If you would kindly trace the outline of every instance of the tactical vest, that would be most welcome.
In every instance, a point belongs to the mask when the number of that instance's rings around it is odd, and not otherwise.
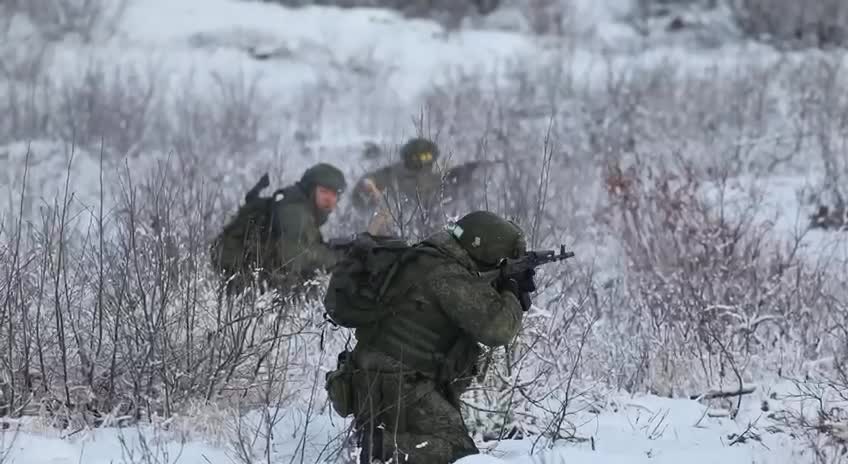
[[[388,316],[380,320],[375,326],[356,329],[357,346],[368,348],[384,353],[399,361],[409,368],[435,378],[450,380],[474,363],[479,352],[477,346],[444,312],[433,298],[421,289],[419,282],[423,282],[431,271],[447,262],[456,264],[457,260],[444,252],[438,255],[431,254],[435,248],[425,244],[431,250],[424,250],[395,277],[399,283],[390,290],[389,300]]]

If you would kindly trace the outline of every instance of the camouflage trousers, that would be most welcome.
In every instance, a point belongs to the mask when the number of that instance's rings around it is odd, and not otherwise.
[[[353,377],[355,404],[355,424],[361,449],[360,464],[370,464],[372,458],[387,463],[426,464],[448,464],[466,456],[475,454],[479,452],[470,436],[461,416],[460,410],[448,400],[447,394],[432,380],[419,375],[357,370]]]

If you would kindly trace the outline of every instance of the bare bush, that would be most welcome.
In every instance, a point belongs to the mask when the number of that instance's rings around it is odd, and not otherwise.
[[[402,1],[398,0],[263,0],[268,3],[275,3],[290,7],[299,7],[311,5],[335,6],[345,8],[384,8],[398,11],[408,18],[425,18],[434,20],[449,30],[454,30],[470,20],[471,24],[479,22],[488,15],[500,9],[509,9],[521,18],[519,27],[540,35],[562,35],[567,32],[571,22],[581,19],[575,17],[572,3],[565,0],[435,0]]]
[[[0,47],[0,110],[5,116],[0,126],[0,141],[7,142],[31,139],[47,131],[47,99],[50,94],[46,89],[46,80],[43,72],[48,54],[48,47],[37,40],[30,40],[32,47],[8,46]],[[0,37],[11,42],[15,39],[0,31]]]
[[[285,6],[298,7],[312,5],[319,5],[336,6],[344,8],[386,8],[399,11],[408,17],[433,19],[450,29],[458,28],[464,18],[472,14],[487,14],[493,11],[499,6],[501,0],[417,0],[413,1],[393,0],[263,0],[269,3],[277,3]]]
[[[570,3],[559,0],[527,0],[519,3],[519,7],[523,12],[525,17],[529,20],[531,29],[534,33],[544,35],[550,34],[557,35],[564,35],[567,21],[575,19]]]
[[[271,125],[280,122],[274,118],[284,112],[273,104],[274,99],[261,90],[259,76],[253,77],[240,73],[233,78],[214,73],[209,76],[208,87],[197,82],[207,76],[191,77],[183,83],[164,115],[159,120],[156,128],[160,138],[160,146],[173,148],[180,156],[193,159],[201,163],[212,163],[222,159],[232,162],[252,156],[269,147],[273,148],[279,137],[280,128]]]
[[[804,308],[830,306],[829,299],[840,288],[827,278],[828,272],[800,255],[801,236],[784,245],[768,226],[753,220],[758,204],[756,198],[733,199],[727,185],[717,185],[713,204],[708,203],[689,170],[662,169],[658,175],[639,169],[623,193],[618,178],[612,196],[620,199],[613,216],[618,218],[629,265],[629,275],[626,282],[630,312],[625,317],[633,332],[648,335],[641,349],[634,346],[630,352],[637,357],[637,368],[624,387],[630,389],[650,378],[661,378],[670,383],[660,386],[648,381],[651,390],[660,393],[692,391],[700,384],[719,383],[726,388],[728,382],[741,385],[752,380],[745,371],[757,364],[760,369],[779,369],[767,361],[769,350],[789,344],[798,344],[809,357],[820,356],[814,349],[819,340],[812,327],[821,327],[823,314],[810,315]]]
[[[834,165],[841,147],[838,87],[831,64],[781,60],[727,70],[720,66],[695,72],[674,61],[652,68],[606,61],[601,85],[579,85],[583,70],[560,66],[517,66],[498,78],[462,77],[427,94],[428,112],[416,121],[419,134],[436,137],[449,162],[502,159],[508,169],[486,171],[460,209],[421,214],[423,204],[398,207],[396,228],[415,240],[464,210],[483,208],[511,217],[527,230],[532,247],[574,246],[580,261],[538,273],[539,291],[519,339],[507,349],[488,352],[488,366],[467,398],[466,412],[482,438],[501,439],[517,435],[579,441],[572,415],[596,401],[588,387],[601,382],[630,390],[689,396],[717,385],[736,387],[767,371],[795,372],[804,362],[843,354],[844,285],[828,273],[833,263],[817,262],[802,254],[803,234],[787,238],[764,211],[762,192],[740,189],[744,183],[811,162],[803,155],[824,153],[822,166]],[[298,455],[303,457],[317,415],[325,409],[318,375],[350,334],[323,326],[317,300],[279,301],[273,293],[246,294],[228,301],[218,296],[218,277],[208,269],[207,243],[238,203],[247,171],[268,161],[261,156],[280,153],[281,123],[291,119],[250,76],[212,76],[212,86],[188,84],[165,97],[153,82],[95,67],[85,78],[62,87],[59,111],[43,126],[16,126],[8,132],[57,134],[102,154],[101,202],[83,205],[63,178],[63,194],[45,200],[38,222],[5,221],[0,232],[0,368],[3,414],[20,415],[38,407],[58,427],[155,421],[211,403],[240,413],[235,445],[243,461],[274,460],[273,434],[286,414],[298,414]],[[294,123],[304,128],[298,147],[304,154],[328,115],[321,96]],[[23,121],[41,118],[32,105],[16,104]],[[118,169],[107,162],[111,154],[137,154]],[[257,420],[247,421],[247,411],[258,411]],[[104,120],[103,114],[127,116]]]
[[[85,69],[79,79],[68,78],[57,89],[58,99],[55,110],[58,114],[52,116],[59,137],[63,140],[76,140],[81,146],[93,151],[103,142],[110,158],[136,157],[142,149],[149,148],[149,134],[157,114],[157,75],[150,70],[143,72],[137,69],[107,68],[101,64],[95,64]]]
[[[736,22],[745,34],[758,39],[762,39],[781,46],[796,47],[822,47],[845,46],[848,40],[848,8],[844,2],[837,0],[817,0],[801,3],[791,1],[759,0],[729,0]]]
[[[838,372],[837,376],[827,375],[815,375],[803,380],[794,380],[794,392],[778,396],[790,406],[785,409],[771,412],[768,417],[777,423],[776,427],[782,431],[794,434],[805,440],[812,455],[814,462],[823,464],[841,462],[848,451],[848,416],[845,411],[848,404],[848,384],[845,377],[844,361],[840,359],[835,366]]]
[[[848,118],[839,108],[845,104],[845,86],[838,77],[844,69],[844,64],[837,59],[829,57],[813,57],[803,60],[801,65],[805,70],[797,76],[801,96],[797,102],[803,115],[802,123],[806,126],[809,133],[808,147],[821,162],[824,178],[813,201],[834,211],[844,211],[848,205],[848,191],[844,186],[848,171],[848,163],[843,155],[848,141],[845,135],[848,128]],[[844,224],[844,218],[842,223],[833,224],[837,227]]]
[[[32,224],[23,213],[32,197],[27,185],[9,185],[22,201],[11,209],[11,220],[3,222],[2,253],[5,258],[2,267],[2,347],[2,414],[15,416],[40,411],[52,425],[72,428],[99,425],[113,425],[172,416],[200,400],[236,404],[249,409],[273,398],[278,405],[291,400],[287,387],[302,367],[290,360],[303,347],[290,344],[293,337],[315,337],[304,328],[314,326],[314,302],[287,303],[268,295],[247,295],[231,302],[218,299],[218,279],[208,267],[207,244],[239,197],[238,178],[221,158],[225,155],[275,150],[279,137],[268,130],[275,121],[257,109],[273,111],[254,83],[215,76],[217,95],[187,92],[172,103],[153,71],[92,65],[79,78],[40,80],[10,87],[9,114],[17,115],[4,137],[54,137],[68,140],[70,159],[59,196],[44,198]],[[92,202],[73,191],[76,157],[86,158],[99,152],[99,200]],[[155,148],[178,151],[157,161]],[[176,104],[184,110],[173,117]],[[30,95],[15,93],[24,88]]]
[[[202,196],[204,189],[191,190],[180,184],[172,184],[154,172],[150,178],[138,180],[128,173],[122,176],[117,215],[99,208],[80,218],[66,215],[74,200],[69,195],[58,198],[42,218],[42,226],[26,242],[31,244],[4,272],[6,300],[4,344],[10,350],[9,364],[2,367],[10,380],[9,410],[19,414],[27,402],[39,403],[56,425],[66,426],[170,416],[197,398],[254,402],[260,399],[252,393],[266,376],[279,377],[281,370],[293,375],[293,366],[270,362],[291,349],[290,340],[308,328],[314,315],[305,316],[291,304],[269,296],[225,302],[216,299],[216,283],[203,257],[210,227],[201,207],[182,215],[174,214],[193,200],[192,191]],[[270,382],[273,392],[285,391],[285,382]]]
[[[127,4],[126,0],[11,0],[12,10],[25,14],[47,40],[55,41],[71,36],[85,43],[111,37],[115,32],[116,27],[123,14]]]

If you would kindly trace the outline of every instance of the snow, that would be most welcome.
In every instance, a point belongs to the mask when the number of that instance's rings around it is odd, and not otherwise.
[[[741,175],[730,179],[723,187],[715,184],[708,185],[703,192],[707,201],[717,205],[721,203],[723,212],[734,217],[750,216],[756,224],[768,224],[772,232],[771,237],[789,244],[798,239],[800,249],[815,262],[827,259],[830,265],[837,266],[841,271],[848,262],[848,242],[842,234],[834,234],[826,230],[817,229],[807,230],[808,216],[813,210],[807,206],[808,201],[806,197],[822,174],[813,169],[807,175],[776,175],[765,178],[755,178],[751,176]],[[751,209],[752,204],[758,206],[753,212]]]
[[[172,8],[169,0],[150,0],[134,3],[128,11],[121,28],[121,36],[128,44],[143,48],[164,47],[168,54],[183,54],[192,61],[180,61],[187,66],[207,66],[214,69],[232,67],[235,62],[245,63],[248,50],[270,54],[274,60],[252,64],[256,71],[272,74],[277,86],[281,77],[287,80],[286,86],[322,79],[332,79],[333,68],[353,64],[368,68],[363,71],[389,73],[378,78],[394,92],[392,97],[403,99],[422,91],[447,70],[474,72],[536,51],[533,42],[526,36],[495,31],[461,31],[447,36],[437,24],[422,20],[405,20],[396,13],[374,9],[345,10],[340,8],[310,7],[293,10],[266,3],[223,0],[187,0]],[[376,69],[378,64],[389,63],[388,70]],[[156,27],[148,27],[154,17]]]
[[[149,439],[143,432],[102,429],[95,431],[82,433],[82,437],[65,438],[55,437],[46,434],[20,433],[15,437],[8,437],[12,449],[7,451],[6,462],[17,464],[31,463],[36,464],[76,464],[80,463],[105,464],[120,462],[142,462],[143,450],[146,445],[154,449],[152,459],[161,459],[165,462],[176,463],[231,462],[226,450],[220,450],[201,443],[181,443],[173,441],[165,443],[147,443]],[[13,432],[5,432],[5,436],[11,436]]]
[[[740,414],[733,420],[720,410],[692,400],[662,398],[651,395],[611,394],[600,403],[567,416],[567,423],[576,424],[575,435],[581,439],[547,448],[544,441],[536,443],[534,438],[477,443],[485,453],[458,460],[458,464],[566,462],[572,464],[607,464],[628,463],[641,464],[690,462],[696,464],[721,462],[727,464],[784,464],[809,462],[803,443],[790,439],[787,434],[768,428],[774,424],[761,409],[765,401],[772,412],[779,407],[789,407],[790,402],[767,398],[769,392],[759,391],[744,398]],[[138,457],[146,447],[158,458],[173,463],[232,462],[234,448],[231,443],[210,444],[180,436],[176,430],[146,427],[138,428],[84,430],[69,436],[59,436],[54,432],[4,432],[0,441],[10,463],[40,464],[142,462],[126,458],[133,453]],[[322,460],[322,443],[332,442],[345,434],[345,423],[324,414],[315,417],[308,434],[309,445],[304,452],[306,462],[335,462]],[[295,432],[290,422],[283,421],[275,430],[274,462],[285,462],[300,456],[300,432]],[[739,435],[750,439],[733,443]]]
[[[472,29],[447,32],[431,21],[409,20],[387,10],[320,7],[289,9],[262,2],[223,0],[131,0],[113,38],[84,46],[70,40],[51,46],[49,73],[73,81],[96,64],[122,69],[150,69],[164,84],[163,100],[173,100],[181,88],[204,94],[215,86],[215,74],[256,83],[260,101],[290,107],[295,115],[314,92],[327,92],[319,100],[327,102],[306,154],[299,157],[291,146],[275,159],[266,153],[211,161],[225,166],[221,189],[236,185],[260,163],[283,162],[280,180],[293,180],[310,162],[325,157],[358,171],[353,155],[366,140],[398,140],[410,134],[409,116],[416,113],[422,94],[436,86],[526,66],[530,69],[554,62],[583,78],[581,85],[603,87],[611,69],[665,67],[680,73],[717,69],[732,74],[740,66],[804,58],[782,55],[759,45],[735,43],[697,52],[679,45],[664,45],[645,50],[633,29],[622,21],[633,11],[633,0],[582,0],[575,3],[576,44],[507,31]],[[708,402],[601,391],[600,400],[567,417],[578,440],[561,443],[543,452],[548,462],[587,463],[675,463],[774,464],[814,462],[804,441],[784,432],[766,431],[772,423],[760,407],[771,400],[771,410],[794,407],[760,389],[743,399],[743,409],[733,420],[721,412],[727,405],[718,400]],[[215,443],[197,429],[215,428],[215,424],[193,424],[189,417],[181,427],[105,428],[60,433],[27,421],[0,433],[0,462],[40,464],[142,462],[136,455],[151,443],[161,462],[236,462],[232,443],[225,439]],[[79,208],[70,212],[72,217],[98,203],[100,193],[98,153],[80,148],[72,160],[64,142],[37,139],[29,144],[18,140],[0,147],[0,215],[18,211],[26,152],[30,153],[23,213],[34,218],[40,207],[62,197],[66,173]],[[749,196],[753,187],[768,206],[758,211],[758,221],[774,223],[776,233],[789,240],[805,223],[805,211],[798,193],[821,177],[820,171],[755,180],[740,173],[726,201]],[[322,411],[308,430],[308,451],[299,445],[301,417],[286,416],[276,432],[271,454],[275,462],[286,462],[302,453],[310,463],[320,458],[322,444],[338,439],[350,424]],[[488,454],[462,459],[460,464],[539,462],[528,455],[547,445],[530,439],[479,444]],[[806,233],[802,243],[812,257],[827,256],[843,264],[848,258],[845,239],[818,230]],[[130,159],[104,169],[112,176],[122,168],[137,174],[169,154],[155,153],[142,160]],[[26,22],[14,23],[14,38],[32,48]],[[591,260],[609,250],[608,244],[592,243],[581,249]],[[732,442],[755,422],[760,441]],[[271,114],[271,123],[306,131],[302,125]],[[376,121],[363,121],[365,104]],[[716,200],[717,191],[706,188],[703,195]],[[603,268],[601,275],[616,274]]]
[[[0,224],[3,212],[23,210],[23,216],[29,220],[40,217],[40,212],[59,207],[64,201],[69,203],[68,219],[72,220],[84,211],[92,212],[100,204],[101,184],[99,176],[101,171],[96,156],[80,151],[71,152],[65,145],[54,141],[35,140],[30,142],[18,142],[0,148],[0,162],[8,167],[0,174],[0,205]],[[104,195],[108,195],[109,188],[104,181],[103,186]],[[109,205],[107,200],[105,208],[108,214]],[[66,180],[68,184],[68,192],[65,191]]]

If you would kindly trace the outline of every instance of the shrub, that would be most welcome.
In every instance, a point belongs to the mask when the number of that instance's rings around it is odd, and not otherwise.
[[[735,21],[744,33],[753,38],[764,40],[782,47],[841,47],[848,44],[848,5],[839,0],[814,0],[802,3],[789,0],[729,0]]]

